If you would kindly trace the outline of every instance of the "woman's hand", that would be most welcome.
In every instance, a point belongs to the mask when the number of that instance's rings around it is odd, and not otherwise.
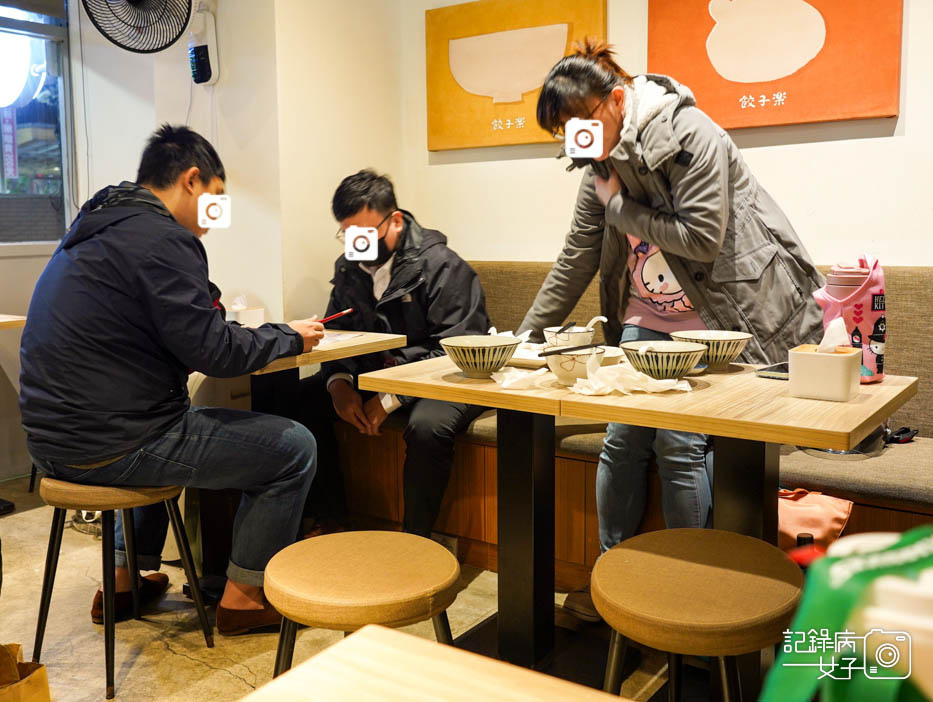
[[[610,167],[610,175],[607,180],[596,176],[595,185],[597,195],[604,207],[608,205],[609,200],[617,193],[621,191],[621,181],[616,171]]]

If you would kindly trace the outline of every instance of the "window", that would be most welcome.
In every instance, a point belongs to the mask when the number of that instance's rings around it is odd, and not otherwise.
[[[0,118],[0,243],[51,241],[62,238],[68,222],[68,188],[65,128],[70,122],[70,104],[68,86],[67,30],[63,3],[49,0],[0,0]]]

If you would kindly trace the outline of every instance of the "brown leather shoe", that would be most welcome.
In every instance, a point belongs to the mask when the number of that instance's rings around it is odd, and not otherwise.
[[[159,599],[166,591],[169,585],[169,579],[167,574],[159,572],[154,572],[140,579],[139,592],[141,609],[147,605]],[[132,618],[133,612],[132,592],[115,592],[115,621],[122,621]],[[94,623],[103,624],[103,593],[99,590],[94,597],[91,610],[91,618]]]
[[[326,519],[315,521],[313,524],[304,534],[302,538],[306,539],[328,534],[345,532],[349,530],[349,526],[346,525],[333,518],[324,518]]]
[[[602,619],[595,607],[592,601],[590,590],[590,585],[584,587],[570,593],[565,600],[563,608],[579,619],[588,622],[598,622]]]
[[[219,633],[224,636],[235,636],[258,630],[280,626],[282,616],[273,607],[270,603],[266,601],[262,610],[255,610],[228,609],[218,604],[216,608],[216,627]]]

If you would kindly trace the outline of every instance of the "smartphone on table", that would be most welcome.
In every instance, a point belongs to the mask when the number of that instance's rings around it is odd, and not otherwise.
[[[765,378],[783,380],[788,380],[789,374],[788,362],[783,362],[763,367],[755,371],[757,376]]]

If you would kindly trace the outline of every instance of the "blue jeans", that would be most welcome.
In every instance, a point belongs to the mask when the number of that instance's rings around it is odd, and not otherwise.
[[[668,528],[709,526],[711,515],[712,454],[707,449],[708,437],[703,434],[657,429],[610,422],[597,469],[596,496],[601,551],[605,551],[635,534],[644,514],[647,491],[647,474],[652,457],[656,460],[662,491],[662,506],[665,523]],[[633,325],[624,325],[621,341],[670,339],[669,335]]]
[[[243,496],[234,521],[231,558],[227,571],[228,578],[243,584],[262,586],[264,568],[273,555],[296,540],[306,497],[316,470],[316,442],[310,431],[300,424],[282,417],[230,409],[193,407],[167,432],[143,447],[106,466],[82,469],[37,459],[36,464],[52,477],[83,484],[157,487],[175,485],[214,489],[234,488],[243,490]],[[141,570],[159,570],[169,518],[164,505],[158,504],[134,509],[138,565]],[[121,520],[118,515],[115,538],[116,566],[126,567],[126,559]]]

